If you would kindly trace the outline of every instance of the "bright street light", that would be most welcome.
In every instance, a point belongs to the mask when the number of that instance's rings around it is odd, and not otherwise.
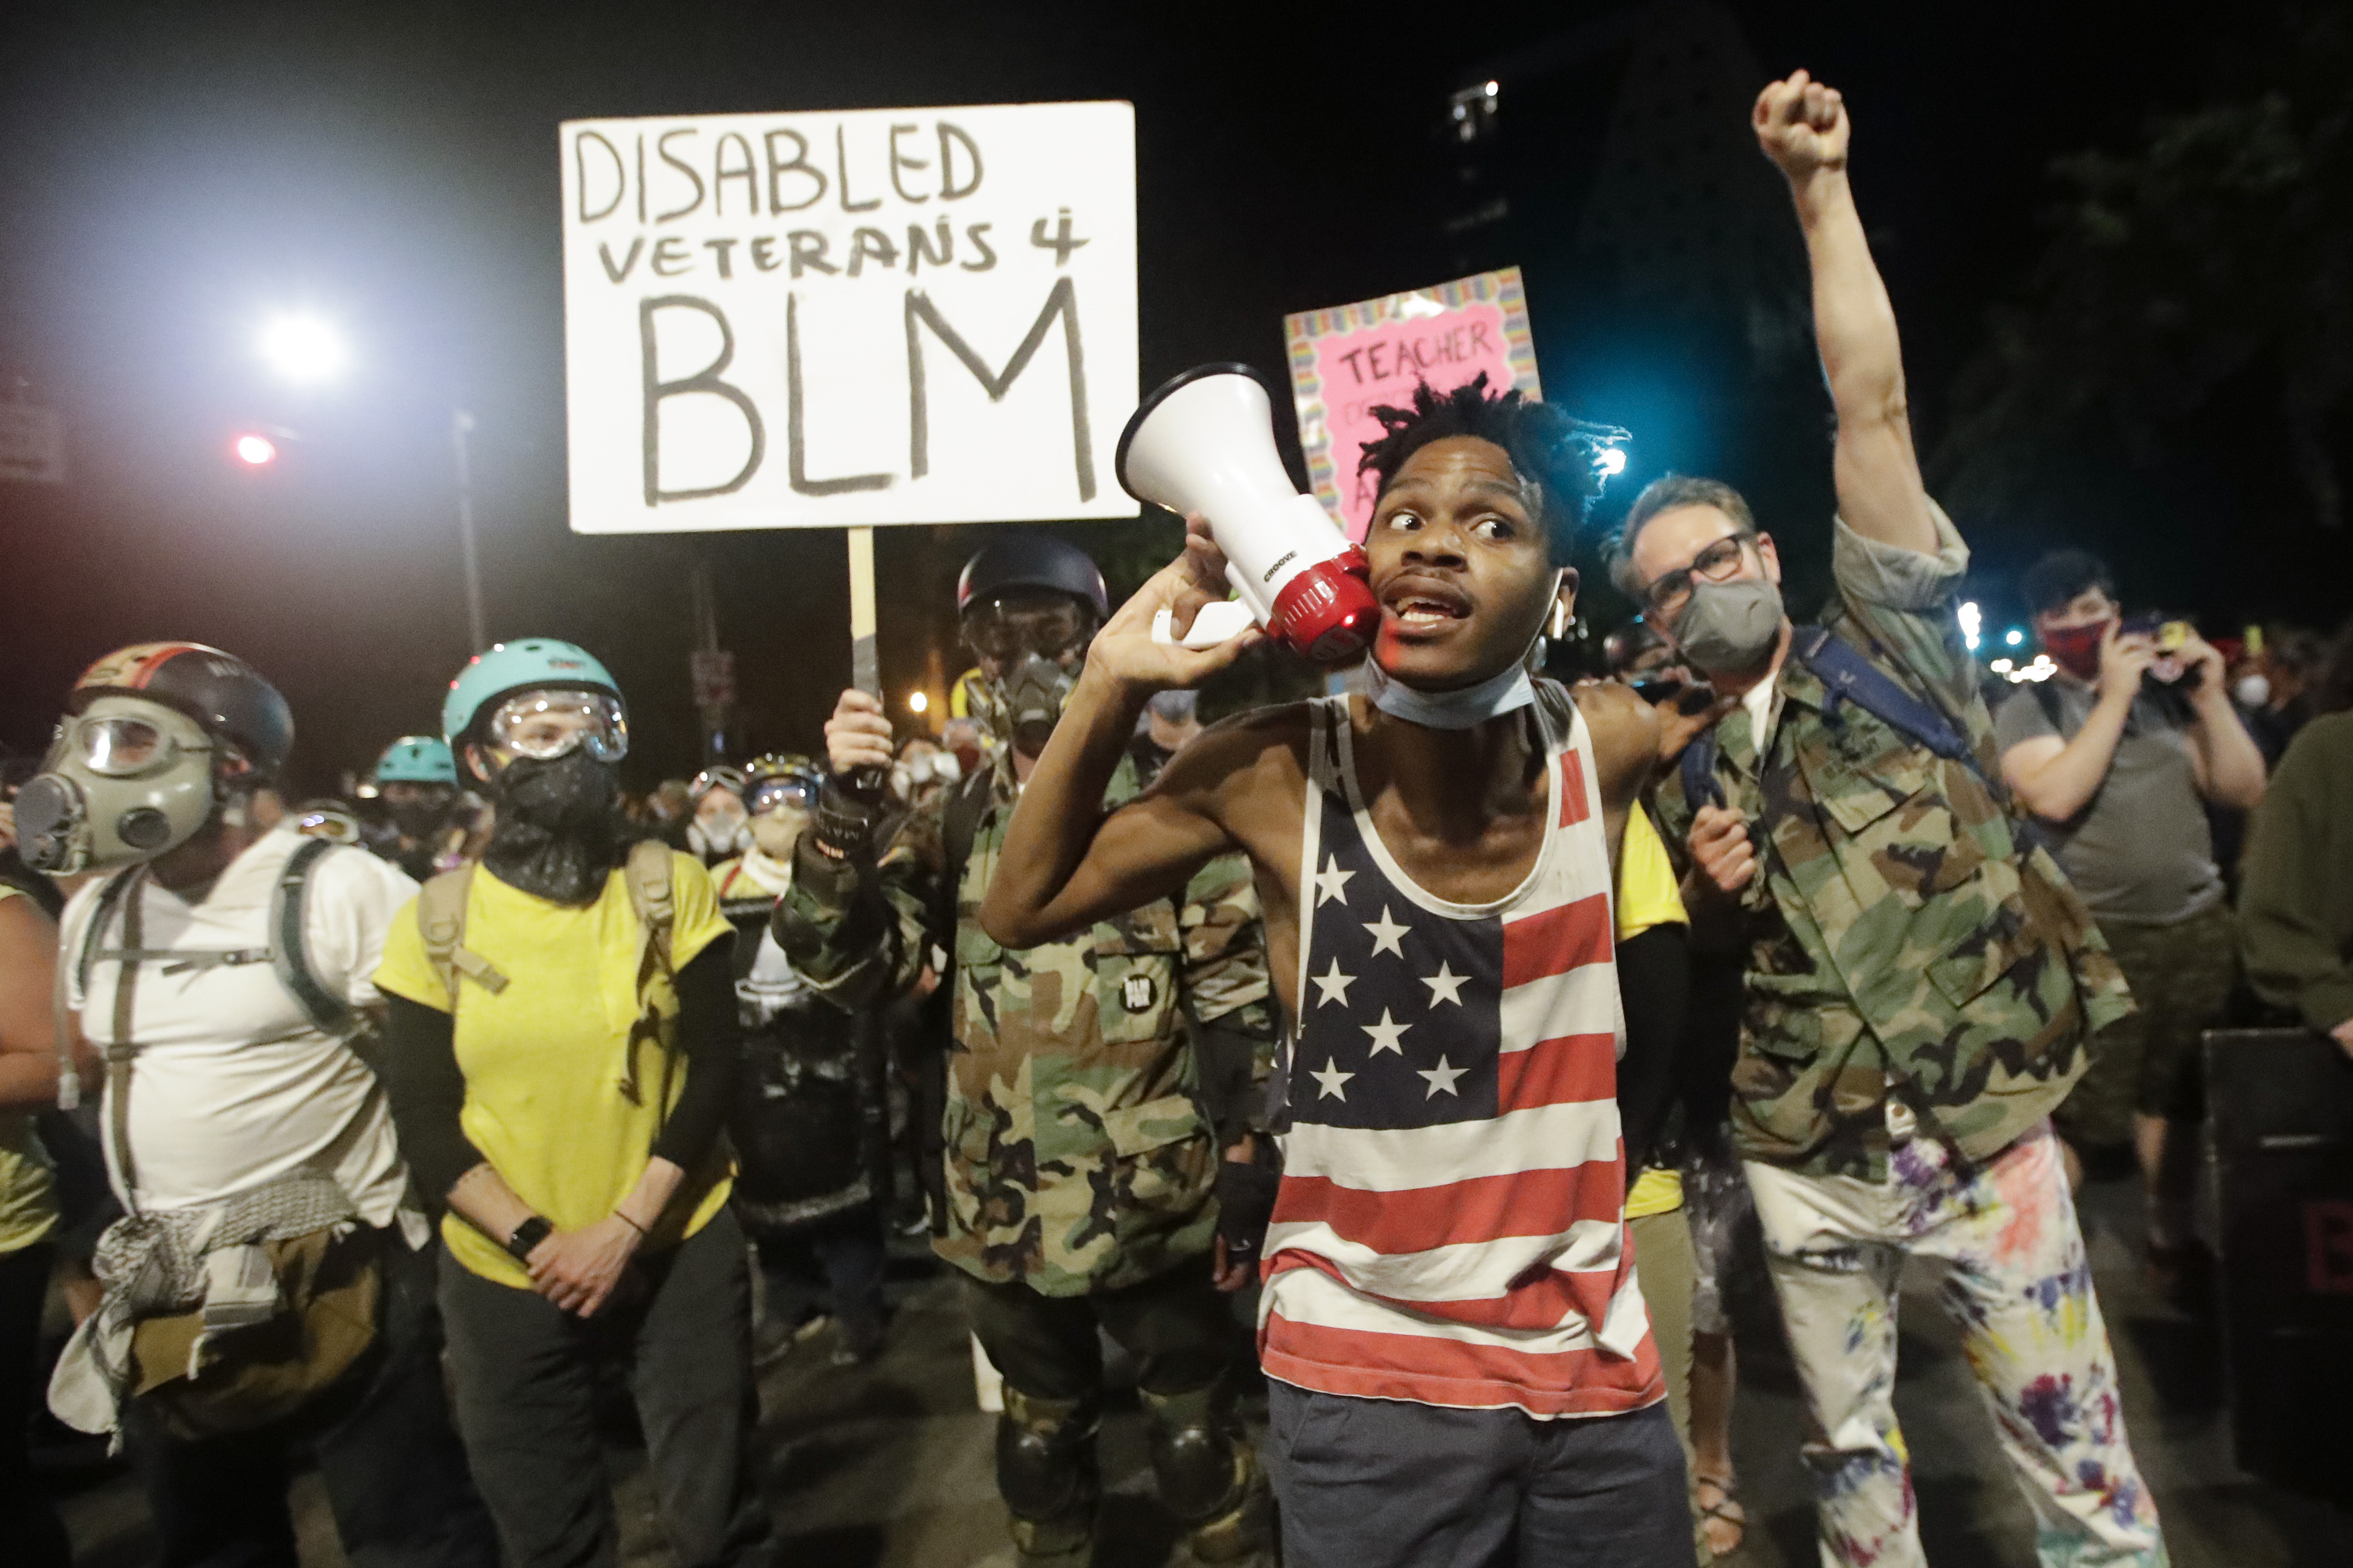
[[[1603,449],[1595,459],[1596,469],[1605,478],[1613,477],[1623,471],[1628,461],[1626,453],[1620,448],[1610,447]]]
[[[259,468],[273,462],[278,455],[278,448],[272,441],[260,434],[248,433],[237,436],[232,444],[233,456],[248,467]]]
[[[919,689],[912,693],[908,699],[908,707],[914,713],[921,714],[926,711],[928,707],[928,693]]]
[[[261,355],[282,379],[303,385],[332,380],[343,371],[348,361],[347,348],[339,331],[324,319],[305,312],[277,316],[265,324],[257,345]]]

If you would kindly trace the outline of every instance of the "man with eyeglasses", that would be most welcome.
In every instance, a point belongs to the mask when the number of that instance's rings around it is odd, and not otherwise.
[[[596,1425],[595,1363],[610,1360],[627,1369],[646,1437],[663,1528],[679,1560],[697,1564],[772,1564],[777,1551],[758,1484],[744,1236],[727,1206],[733,1172],[719,1133],[735,1092],[740,1043],[730,928],[701,862],[654,840],[632,843],[621,812],[617,769],[629,743],[622,693],[596,658],[572,644],[533,637],[493,647],[460,670],[443,705],[446,738],[496,808],[481,862],[437,876],[394,924],[375,981],[389,1001],[387,1065],[394,1110],[422,1191],[445,1208],[440,1289],[459,1418],[480,1489],[516,1563],[611,1563],[617,1539]]]
[[[1896,326],[1847,184],[1848,118],[1839,94],[1798,74],[1760,94],[1753,118],[1761,146],[1788,179],[1812,263],[1817,337],[1836,412],[1835,596],[1819,626],[1795,626],[1781,605],[1778,551],[1730,486],[1674,475],[1652,483],[1631,507],[1612,572],[1730,709],[1686,750],[1659,791],[1663,830],[1687,847],[1694,942],[1747,948],[1746,1002],[1732,1121],[1816,1433],[1808,1445],[1825,1562],[1892,1564],[1921,1562],[1912,1487],[1894,1410],[1896,1285],[1907,1255],[1933,1255],[1951,1265],[1946,1294],[2010,1461],[2033,1507],[2045,1563],[2163,1563],[2166,1548],[2125,1434],[2116,1375],[2049,1115],[2085,1068],[2085,1041],[2128,1005],[2117,967],[2057,862],[2026,836],[1998,781],[1993,730],[1954,614],[1968,548],[1924,488],[1912,445]]]
[[[1020,1563],[1085,1562],[1099,1495],[1094,1441],[1104,1391],[1098,1327],[1134,1354],[1159,1491],[1204,1563],[1254,1560],[1272,1545],[1267,1483],[1230,1414],[1226,1377],[1240,1339],[1223,1296],[1255,1275],[1226,1197],[1272,1181],[1250,1164],[1251,1093],[1271,1061],[1272,1026],[1261,915],[1247,865],[1233,856],[1211,862],[1176,892],[1047,943],[1010,952],[989,940],[976,919],[1017,799],[1056,726],[1109,604],[1099,570],[1081,550],[1044,534],[1020,533],[990,543],[968,562],[958,585],[963,638],[979,664],[973,711],[999,742],[995,762],[917,809],[892,833],[846,784],[862,771],[891,768],[892,729],[872,697],[846,690],[826,729],[831,770],[776,916],[776,936],[816,990],[846,1007],[871,1007],[915,990],[931,970],[952,993],[954,1048],[946,1069],[944,1212],[935,1215],[934,1249],[958,1268],[977,1340],[1006,1382],[996,1468]],[[1113,805],[1141,792],[1131,759],[1109,785]],[[1225,1230],[1238,1245],[1212,1257]]]

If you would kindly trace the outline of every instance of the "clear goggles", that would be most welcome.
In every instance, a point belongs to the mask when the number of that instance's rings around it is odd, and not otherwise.
[[[787,774],[767,778],[752,786],[745,801],[748,814],[757,816],[783,807],[807,812],[814,809],[817,786],[814,781],[803,776]]]
[[[1038,595],[1011,599],[996,599],[974,605],[965,613],[960,628],[962,639],[972,653],[1005,668],[1017,663],[1026,655],[1034,653],[1050,660],[1082,647],[1096,628],[1092,610],[1061,595]]]
[[[702,771],[691,783],[689,788],[690,798],[698,804],[715,791],[723,790],[742,798],[746,791],[744,773],[733,767],[722,766]]]
[[[168,765],[183,750],[182,743],[162,727],[146,719],[120,714],[71,719],[61,728],[59,749],[90,772],[107,777],[133,777]]]
[[[584,746],[591,757],[605,763],[619,762],[628,752],[628,733],[625,711],[618,699],[604,692],[562,689],[526,692],[508,699],[492,713],[487,731],[493,748],[508,755],[551,762]]]

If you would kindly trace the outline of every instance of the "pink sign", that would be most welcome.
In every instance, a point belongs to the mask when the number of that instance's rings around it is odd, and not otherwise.
[[[1372,408],[1409,406],[1416,384],[1426,381],[1435,391],[1451,390],[1484,372],[1493,389],[1516,387],[1530,400],[1541,397],[1521,276],[1514,267],[1412,291],[1286,317],[1286,341],[1302,444],[1315,494],[1340,518],[1350,539],[1362,541],[1375,503],[1370,476],[1356,472],[1363,447],[1384,434]]]

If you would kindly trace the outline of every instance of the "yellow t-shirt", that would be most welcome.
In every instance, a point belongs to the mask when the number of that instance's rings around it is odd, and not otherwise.
[[[31,1111],[20,1109],[0,1109],[0,1256],[42,1242],[57,1228],[58,1218],[51,1164],[33,1126]],[[0,902],[24,896],[20,889],[0,882]]]
[[[684,1088],[684,1062],[673,1072],[669,1104],[657,1106],[678,1005],[674,987],[658,976],[647,989],[663,1019],[662,1042],[643,1041],[635,1052],[638,1104],[628,1099],[631,1027],[641,1014],[638,975],[645,942],[621,869],[613,871],[597,903],[583,908],[562,907],[522,892],[479,868],[470,888],[463,944],[509,978],[501,993],[462,979],[454,1028],[455,1055],[466,1085],[461,1130],[521,1199],[563,1231],[601,1221],[641,1178],[661,1121]],[[451,998],[428,962],[413,900],[394,921],[374,983],[380,990],[447,1013]],[[720,913],[711,879],[694,857],[674,852],[672,955],[678,969],[733,929]],[[657,1244],[693,1235],[720,1209],[731,1190],[733,1171],[716,1150],[703,1170],[691,1173],[668,1213],[689,1215],[682,1228],[673,1217],[656,1228]],[[445,1217],[441,1232],[454,1259],[482,1278],[528,1289],[529,1274],[501,1246],[453,1212]]]
[[[1629,815],[1620,851],[1617,912],[1617,937],[1621,943],[1642,931],[1666,923],[1689,923],[1678,883],[1662,839],[1645,809],[1639,805]],[[1630,1187],[1624,1212],[1629,1220],[1679,1209],[1683,1203],[1680,1172],[1652,1167],[1641,1171]]]
[[[1647,930],[1666,923],[1689,923],[1678,882],[1662,841],[1646,809],[1638,804],[1628,816],[1620,851],[1616,918],[1618,941],[1621,943]]]

